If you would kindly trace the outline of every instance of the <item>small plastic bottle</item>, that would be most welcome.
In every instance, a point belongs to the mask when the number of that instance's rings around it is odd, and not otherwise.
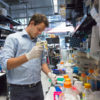
[[[58,69],[63,69],[64,67],[64,62],[62,61],[61,60],[60,65]]]
[[[86,74],[84,73],[81,74],[81,79],[80,80],[84,83],[82,84],[86,83]]]
[[[91,79],[90,76],[86,76],[87,80],[87,84],[88,82],[89,84]]]
[[[89,69],[89,73],[88,78],[91,78],[88,80],[88,84],[89,82],[91,84],[91,88],[92,90],[96,90],[97,88],[97,81],[94,76],[94,74],[93,76],[94,70],[93,69]]]
[[[65,78],[65,82],[70,82],[71,84],[71,79],[69,78]],[[62,91],[64,91],[64,87],[63,85]]]
[[[93,75],[91,75],[95,72],[94,71],[93,69],[89,69],[89,75],[92,79],[93,77]]]
[[[73,84],[73,70],[69,65],[66,69],[66,75],[67,73],[70,79],[71,79],[71,83]]]
[[[63,96],[59,97],[59,100],[77,100],[76,97],[75,93],[72,91],[72,86],[71,82],[65,82],[64,85]]]
[[[89,83],[85,83],[84,85],[83,96],[83,100],[91,100],[90,97],[91,94],[92,96],[91,84]]]

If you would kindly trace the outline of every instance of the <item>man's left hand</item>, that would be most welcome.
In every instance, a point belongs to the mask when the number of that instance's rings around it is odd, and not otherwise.
[[[53,84],[55,85],[57,83],[57,79],[56,74],[55,74],[51,72],[50,73],[49,71],[48,76],[52,81]]]

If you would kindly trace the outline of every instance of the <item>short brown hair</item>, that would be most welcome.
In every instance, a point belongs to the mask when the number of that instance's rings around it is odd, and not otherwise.
[[[47,28],[49,25],[49,24],[48,20],[46,16],[42,14],[34,14],[31,18],[28,25],[29,25],[31,21],[34,21],[34,25],[35,25],[39,24],[43,22]]]

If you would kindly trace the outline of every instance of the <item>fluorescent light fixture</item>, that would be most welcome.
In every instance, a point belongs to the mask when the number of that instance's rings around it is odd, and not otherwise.
[[[74,31],[74,27],[72,26],[66,26],[66,22],[63,22],[57,26],[56,27],[51,29],[52,30],[47,31],[47,33],[52,33],[50,34],[58,33],[62,33],[60,34],[64,33],[69,32],[73,33]]]
[[[54,8],[54,13],[58,13],[58,0],[53,0]]]

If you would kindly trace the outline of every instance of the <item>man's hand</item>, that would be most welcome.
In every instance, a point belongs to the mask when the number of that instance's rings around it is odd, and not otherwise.
[[[50,73],[49,71],[48,76],[52,81],[53,84],[55,85],[57,82],[56,74],[53,74],[51,71]]]
[[[43,50],[43,46],[39,45],[40,46],[34,46],[29,52],[25,54],[27,59],[30,60],[34,58],[39,58],[41,55]]]

